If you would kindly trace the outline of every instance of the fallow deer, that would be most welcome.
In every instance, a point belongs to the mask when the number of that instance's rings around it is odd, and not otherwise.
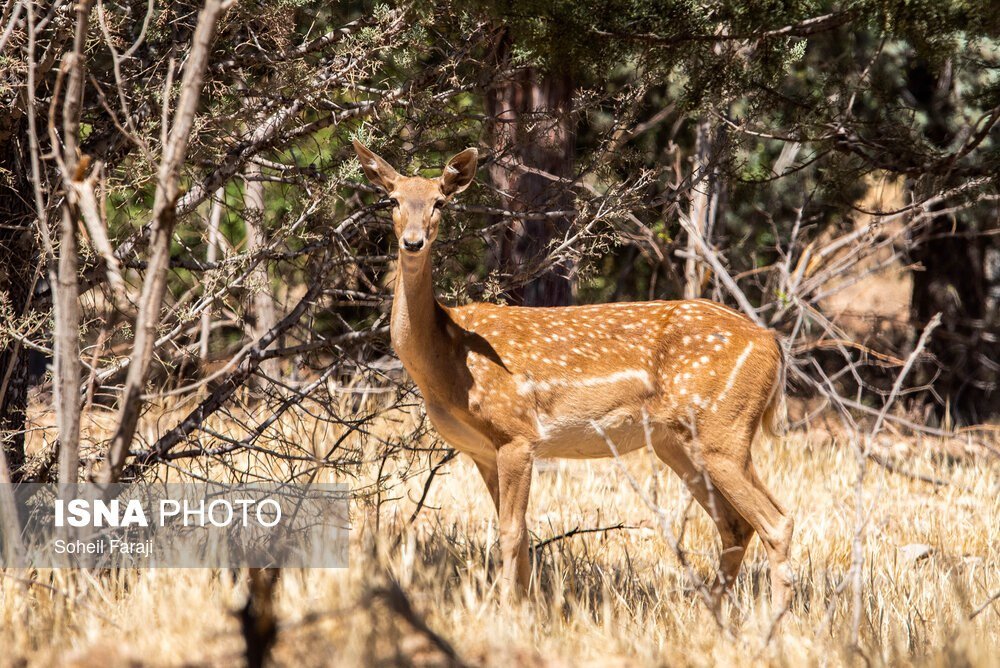
[[[780,613],[790,605],[792,574],[788,559],[794,520],[758,478],[751,456],[751,445],[758,432],[774,433],[783,409],[783,354],[774,334],[725,306],[705,300],[616,303],[573,307],[529,308],[477,303],[451,308],[438,303],[433,290],[430,247],[438,235],[443,205],[468,187],[475,176],[478,154],[472,147],[452,156],[439,178],[405,177],[356,140],[354,146],[366,177],[390,197],[394,230],[399,242],[397,274],[390,329],[393,347],[423,396],[430,421],[445,441],[474,460],[499,514],[503,592],[527,588],[530,577],[526,512],[535,457],[594,458],[612,456],[609,439],[620,454],[651,444],[656,454],[683,479],[700,505],[713,517],[723,544],[712,593],[718,602],[739,571],[748,544],[755,532],[761,536],[770,563],[773,609]]]

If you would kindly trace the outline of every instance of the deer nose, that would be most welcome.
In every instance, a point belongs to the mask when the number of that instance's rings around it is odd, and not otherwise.
[[[425,243],[424,239],[421,238],[416,240],[411,240],[403,239],[403,245],[406,250],[412,252],[416,252],[422,249]]]

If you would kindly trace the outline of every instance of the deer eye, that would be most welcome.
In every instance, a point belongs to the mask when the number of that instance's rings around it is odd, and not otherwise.
[[[443,200],[436,200],[433,206],[435,210],[439,210],[443,208],[447,201]]]
[[[389,201],[394,208],[399,208],[399,201],[395,198],[389,198]]]

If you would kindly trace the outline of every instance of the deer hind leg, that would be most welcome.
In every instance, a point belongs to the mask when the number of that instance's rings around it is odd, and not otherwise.
[[[789,608],[792,596],[793,574],[788,560],[794,524],[791,516],[773,496],[758,477],[750,457],[750,438],[746,438],[744,443],[735,450],[707,448],[704,454],[704,462],[712,483],[726,498],[733,508],[748,521],[760,536],[766,551],[770,568],[772,611],[779,616]]]
[[[714,521],[720,536],[722,547],[715,579],[711,589],[714,604],[717,609],[739,572],[748,545],[754,534],[754,528],[711,483],[707,471],[693,462],[688,454],[680,447],[670,442],[661,442],[654,445],[654,449],[661,460],[673,469],[687,486],[695,499]]]
[[[521,440],[516,440],[499,447],[497,454],[497,463],[499,490],[500,543],[503,566],[502,585],[504,598],[509,598],[511,593],[527,591],[530,581],[529,540],[525,517],[528,503],[532,473],[533,455],[531,443]]]

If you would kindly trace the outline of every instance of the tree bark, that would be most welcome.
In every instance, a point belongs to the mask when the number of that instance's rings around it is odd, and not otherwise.
[[[695,132],[695,148],[693,158],[691,191],[688,216],[692,226],[704,240],[710,244],[710,240],[716,217],[718,205],[718,178],[714,162],[714,141],[712,124],[706,116],[702,116],[697,122]],[[698,260],[698,243],[689,233],[687,243],[687,256],[685,260],[685,275],[684,299],[695,299],[702,296],[703,286],[706,274],[705,267]]]
[[[994,237],[976,236],[976,226],[965,220],[940,217],[921,234],[911,256],[923,270],[914,272],[912,305],[915,323],[924,323],[936,313],[942,313],[944,325],[936,331],[929,347],[940,365],[934,387],[945,403],[938,407],[939,416],[951,426],[984,422],[1000,413],[1000,268],[1000,246]]]
[[[249,588],[247,601],[238,614],[240,619],[245,646],[245,657],[248,668],[260,668],[267,663],[271,650],[277,639],[279,631],[278,619],[275,608],[275,592],[280,575],[280,569],[264,568],[250,568],[249,573]]]
[[[911,305],[915,327],[921,327],[935,313],[942,312],[944,324],[935,331],[928,348],[938,362],[937,369],[927,371],[920,380],[934,383],[935,391],[944,401],[934,409],[947,427],[963,424],[980,423],[1000,414],[1000,271],[1000,239],[979,234],[997,226],[995,209],[986,211],[973,209],[951,216],[939,216],[912,241],[911,258],[922,267],[914,273]],[[938,67],[919,62],[909,73],[908,88],[928,119],[925,135],[934,145],[945,148],[953,141],[955,129],[948,124],[958,97],[950,61]]]
[[[55,359],[53,384],[54,388],[53,398],[56,410],[59,439],[59,483],[64,484],[76,483],[79,465],[80,395],[80,371],[79,326],[80,318],[77,275],[78,263],[76,232],[77,220],[73,213],[74,207],[67,202],[64,206],[60,223],[60,236],[54,310],[54,345]]]
[[[219,232],[225,194],[224,188],[219,188],[216,192],[211,204],[208,224],[206,261],[211,265],[217,260],[219,248]],[[210,350],[212,309],[206,309],[201,316],[200,330],[199,351],[200,360],[203,365],[207,362]]]
[[[22,317],[30,311],[32,294],[39,268],[38,238],[35,232],[36,215],[31,197],[26,194],[31,192],[29,152],[26,139],[28,131],[26,117],[18,110],[11,108],[0,114],[0,166],[0,241],[0,295],[5,301],[9,316]],[[5,337],[6,342],[0,350],[0,439],[12,482],[19,482],[24,474],[25,454],[25,430],[29,383],[28,353],[17,340]]]
[[[535,68],[522,68],[511,71],[511,41],[504,36],[498,46],[495,71],[498,75],[487,94],[488,131],[495,158],[489,169],[492,182],[502,195],[506,207],[516,211],[566,210],[573,207],[571,189],[558,180],[572,178],[576,128],[571,113],[573,85],[569,72],[542,72]],[[573,222],[568,216],[541,220],[514,218],[498,244],[499,263],[514,275],[543,261],[551,242],[564,234]],[[513,303],[532,306],[554,306],[571,304],[574,296],[573,267],[562,264],[544,268],[539,275],[528,278],[506,293]]]
[[[267,247],[267,235],[265,221],[264,185],[260,178],[261,172],[260,166],[251,161],[245,171],[244,216],[246,227],[247,251],[251,256]],[[259,340],[274,328],[277,321],[275,304],[271,288],[267,261],[258,264],[252,284],[253,288],[252,303],[252,329],[254,340]],[[280,375],[280,359],[275,358],[262,361],[260,369],[267,380],[278,380]]]
[[[76,5],[77,19],[73,50],[65,56],[63,66],[68,75],[63,108],[63,169],[64,201],[61,212],[57,268],[52,273],[55,285],[54,304],[54,399],[59,438],[59,483],[66,484],[76,483],[79,465],[80,397],[80,357],[79,340],[80,318],[78,281],[78,257],[76,231],[80,215],[78,193],[73,184],[82,181],[90,160],[79,160],[78,139],[84,84],[84,53],[92,4],[87,0],[80,0]],[[55,129],[49,127],[54,139]]]
[[[17,559],[23,554],[23,545],[21,539],[21,531],[20,520],[13,488],[10,470],[4,449],[0,448],[0,546],[6,564],[16,563]]]

